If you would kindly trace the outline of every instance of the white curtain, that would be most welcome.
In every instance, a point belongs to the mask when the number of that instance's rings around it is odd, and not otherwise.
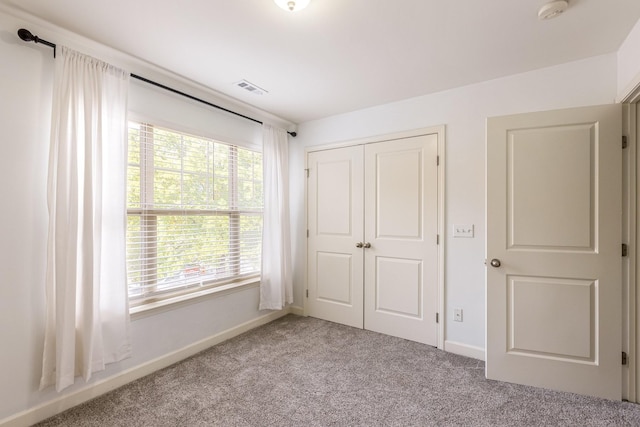
[[[125,259],[127,128],[127,98],[129,77],[128,73],[95,59],[62,47],[56,64],[53,99],[52,124],[48,178],[49,227],[47,249],[46,296],[46,324],[41,389],[54,384],[58,392],[72,384],[80,374],[87,382],[93,373],[104,369],[105,365],[126,358],[131,354]]]
[[[286,304],[293,302],[289,208],[289,195],[288,136],[285,130],[264,124],[263,130],[264,215],[263,220],[262,259],[259,309],[281,310]]]

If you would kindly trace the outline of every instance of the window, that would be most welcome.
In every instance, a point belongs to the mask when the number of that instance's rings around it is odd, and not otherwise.
[[[129,298],[133,306],[224,284],[259,275],[260,270],[263,198],[262,177],[262,154],[248,149],[147,124],[129,122],[127,226],[127,261]]]

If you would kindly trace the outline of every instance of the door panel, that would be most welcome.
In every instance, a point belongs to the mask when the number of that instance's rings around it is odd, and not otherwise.
[[[375,206],[377,215],[375,215],[376,233],[376,238],[405,239],[421,239],[423,222],[422,213],[422,198],[420,197],[422,188],[421,176],[422,150],[418,148],[400,151],[378,152],[375,159],[376,165],[366,165],[375,169],[377,173],[376,177]],[[387,149],[395,150],[397,142],[388,142],[381,145],[372,145],[367,149],[379,151],[383,146]]]
[[[309,175],[308,186],[308,227],[309,231],[308,248],[308,315],[356,327],[363,328],[363,250],[356,247],[356,243],[362,241],[363,229],[363,179],[362,146],[343,148],[309,153],[308,158]]]
[[[528,354],[533,356],[594,362],[595,324],[595,311],[596,305],[594,299],[597,283],[590,280],[513,276],[509,277],[508,302],[508,328],[509,332],[508,352],[513,353]],[[561,324],[563,328],[558,328],[555,324]]]
[[[351,184],[353,180],[353,164],[351,159],[337,159],[333,161],[317,161],[315,171],[317,175],[317,234],[325,236],[352,236],[352,201]]]
[[[322,252],[318,251],[316,256],[317,262],[317,289],[316,296],[319,301],[330,302],[353,306],[352,289],[354,285],[351,280],[353,275],[352,254],[345,254]]]
[[[596,159],[596,131],[594,123],[569,126],[554,126],[542,129],[511,130],[507,132],[508,149],[508,218],[509,244],[510,248],[574,251],[579,250],[593,251],[595,200],[599,199],[595,185]]]
[[[616,399],[621,397],[621,254],[621,106],[603,106],[493,118],[487,121],[487,315],[486,374],[488,378]],[[491,266],[491,259],[499,260],[501,265]]]
[[[423,276],[421,260],[414,260],[380,257],[376,257],[376,268],[377,286],[375,291],[376,295],[376,304],[375,311],[379,313],[407,316],[420,319],[422,314],[421,304],[422,276]]]
[[[365,249],[365,328],[371,330],[437,346],[437,325],[435,319],[437,308],[438,253],[437,248],[437,135],[434,134],[365,145],[365,209],[367,216],[365,223],[365,241],[371,244],[371,248]]]

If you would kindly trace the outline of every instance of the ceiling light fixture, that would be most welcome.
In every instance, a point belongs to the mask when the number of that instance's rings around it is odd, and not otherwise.
[[[277,5],[283,9],[288,11],[295,12],[304,9],[310,2],[310,0],[274,0]]]
[[[538,16],[540,20],[547,20],[555,18],[559,16],[567,10],[568,6],[568,0],[557,0],[545,4],[539,9]]]

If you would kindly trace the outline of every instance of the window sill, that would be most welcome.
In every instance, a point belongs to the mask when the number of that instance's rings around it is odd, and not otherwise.
[[[218,297],[245,290],[260,287],[260,277],[253,277],[244,280],[198,291],[137,306],[131,307],[129,311],[131,320],[135,320],[175,309],[175,308],[196,303],[206,299]]]

